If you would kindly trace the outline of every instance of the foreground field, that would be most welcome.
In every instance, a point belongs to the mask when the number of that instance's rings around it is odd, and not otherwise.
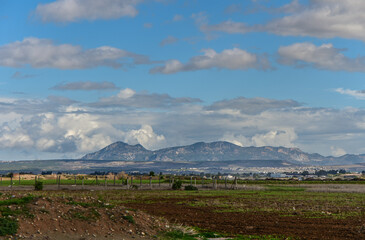
[[[360,193],[330,192],[317,192],[307,186],[266,185],[259,188],[253,186],[249,189],[243,190],[224,190],[184,191],[162,190],[110,190],[92,191],[88,190],[80,191],[6,191],[0,197],[0,234],[11,233],[15,238],[36,239],[194,239],[207,239],[214,236],[229,237],[236,239],[365,239],[365,195]],[[332,189],[338,190],[337,186],[333,184]],[[326,191],[331,188],[326,186]],[[353,186],[349,185],[347,190]],[[318,185],[317,190],[322,187]]]

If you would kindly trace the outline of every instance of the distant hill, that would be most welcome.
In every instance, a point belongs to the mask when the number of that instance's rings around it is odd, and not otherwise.
[[[265,160],[279,160],[289,162],[295,164],[326,165],[343,164],[358,163],[365,162],[365,155],[353,155],[349,154],[339,157],[326,157],[319,154],[311,154],[304,152],[297,148],[273,147],[266,146],[264,147],[243,147],[223,141],[209,143],[199,142],[191,145],[166,148],[154,151],[147,150],[139,144],[135,145],[130,145],[123,142],[116,142],[96,152],[87,154],[80,159],[87,160],[110,160],[133,161],[178,161],[189,162],[193,161],[202,162],[208,161]]]

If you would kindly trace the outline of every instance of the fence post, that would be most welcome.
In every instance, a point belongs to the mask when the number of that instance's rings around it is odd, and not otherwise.
[[[202,177],[202,189],[204,186],[204,177]]]
[[[107,177],[108,176],[104,175],[104,187],[107,187]]]
[[[2,177],[1,175],[0,184],[2,184]]]
[[[98,185],[98,176],[96,174],[96,185]]]
[[[152,176],[150,176],[150,182],[149,180],[150,185],[150,189],[152,189]]]
[[[21,184],[21,180],[20,173],[19,174],[19,186]]]
[[[76,183],[77,179],[76,174],[74,177],[74,185],[78,185]]]
[[[234,186],[235,184],[234,189],[237,189],[237,177],[235,177],[234,182]]]
[[[225,182],[225,187],[227,190],[227,177],[226,175]]]
[[[60,189],[61,177],[61,175],[59,175],[58,178],[58,189]]]
[[[126,186],[128,190],[128,184],[129,180],[127,176],[126,181]]]
[[[192,179],[193,177],[191,175],[190,179],[190,183],[191,187],[193,184],[192,183]]]
[[[159,188],[161,185],[161,176],[159,174]]]
[[[140,187],[142,187],[142,176],[140,176]]]
[[[116,184],[116,177],[114,173],[114,187]]]
[[[131,186],[133,186],[133,176],[131,176]]]
[[[84,180],[85,176],[82,176],[82,189],[84,189]]]
[[[11,183],[10,181],[11,187],[12,189],[13,185],[12,187],[13,183],[13,176],[9,177],[11,178]]]
[[[194,179],[194,185],[196,188],[196,176]]]

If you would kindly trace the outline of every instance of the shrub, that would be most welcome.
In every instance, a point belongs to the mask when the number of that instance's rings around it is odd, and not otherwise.
[[[43,190],[43,182],[41,181],[36,181],[34,185],[36,191],[40,191]]]
[[[198,190],[198,188],[192,185],[187,185],[187,187],[186,185],[184,189],[190,191]]]
[[[16,234],[18,229],[18,225],[17,221],[9,218],[0,218],[0,236],[12,235]]]
[[[134,224],[135,222],[133,216],[129,215],[128,215],[121,217],[125,220],[126,220],[130,223]]]
[[[181,180],[177,180],[173,183],[172,188],[174,190],[180,190],[182,186],[182,181]]]
[[[131,184],[130,189],[137,190],[138,190],[138,185],[132,185]]]

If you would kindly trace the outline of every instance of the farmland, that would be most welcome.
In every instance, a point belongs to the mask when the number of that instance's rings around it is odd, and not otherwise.
[[[214,190],[207,188],[198,191],[170,190],[137,190],[105,188],[101,189],[93,185],[87,190],[66,190],[68,185],[62,186],[61,190],[36,191],[30,190],[26,191],[15,188],[2,191],[0,198],[0,234],[4,235],[7,233],[21,239],[62,239],[66,237],[71,239],[206,239],[213,236],[229,237],[234,239],[365,239],[365,187],[361,184],[265,184],[247,184],[238,190]],[[68,189],[74,189],[69,185]]]

